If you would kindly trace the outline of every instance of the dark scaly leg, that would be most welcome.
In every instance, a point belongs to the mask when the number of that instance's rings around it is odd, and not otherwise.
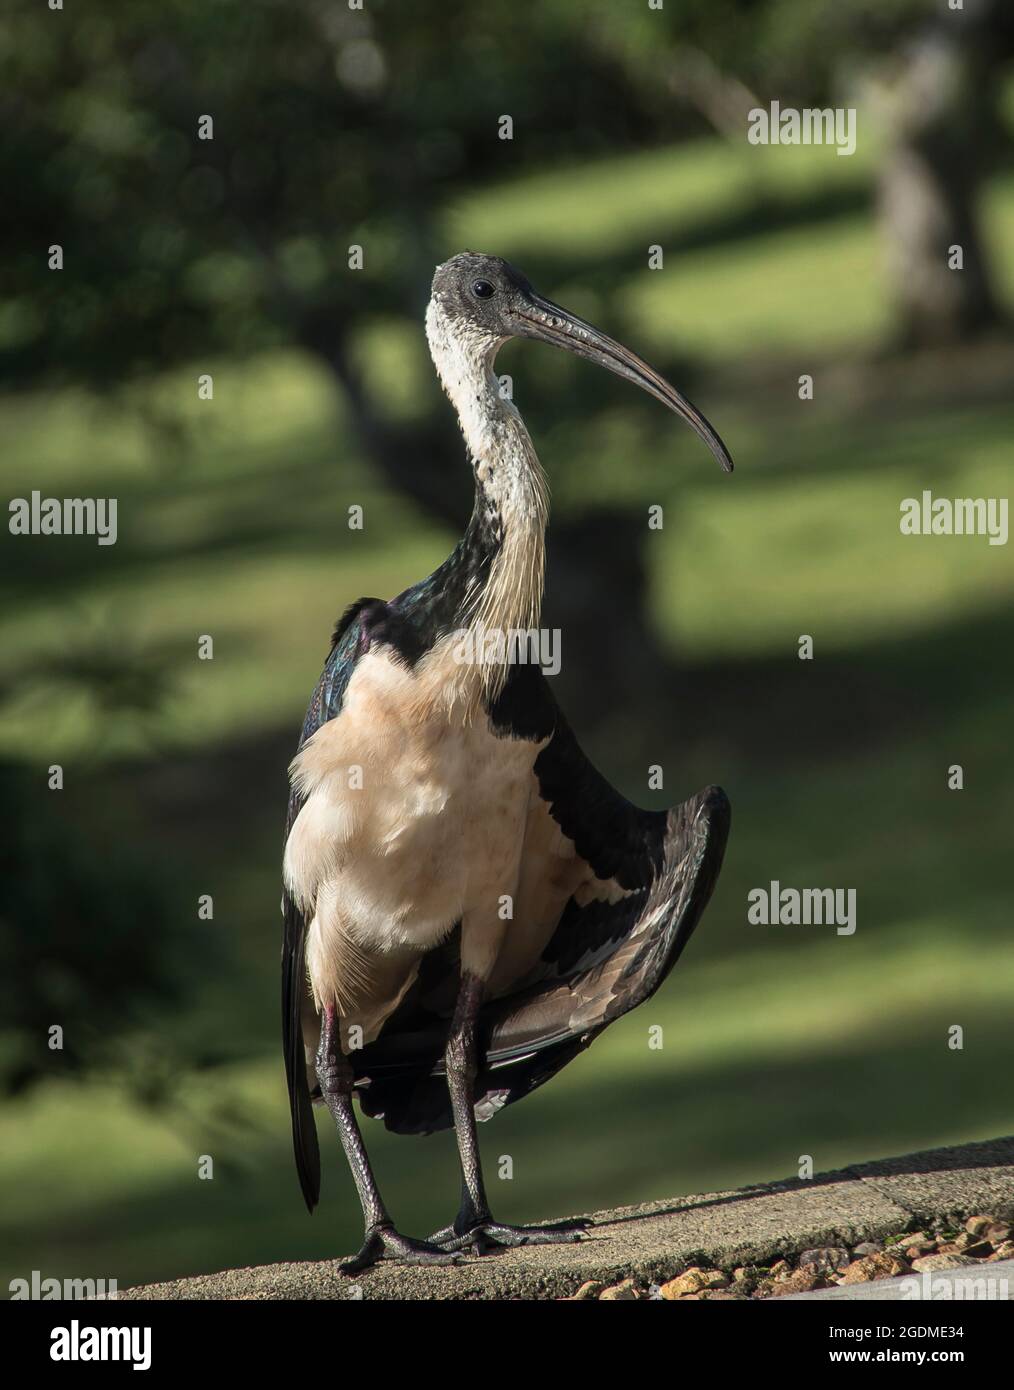
[[[339,1045],[336,1010],[328,1005],[323,1014],[319,1047],[316,1060],[317,1075],[323,1097],[332,1115],[356,1185],[364,1216],[365,1232],[363,1247],[352,1260],[341,1265],[340,1272],[351,1276],[383,1260],[394,1260],[411,1264],[447,1264],[455,1262],[454,1256],[432,1244],[401,1235],[395,1228],[379,1193],[354,1112],[352,1098],[352,1067]]]
[[[571,1242],[581,1239],[581,1232],[588,1223],[581,1221],[562,1222],[544,1226],[517,1227],[495,1221],[491,1215],[483,1181],[474,1110],[474,1084],[478,1069],[476,1030],[483,994],[483,981],[463,971],[455,1010],[446,1046],[445,1062],[462,1172],[462,1192],[461,1207],[453,1225],[430,1237],[431,1242],[446,1250],[473,1248],[479,1251],[517,1245]]]

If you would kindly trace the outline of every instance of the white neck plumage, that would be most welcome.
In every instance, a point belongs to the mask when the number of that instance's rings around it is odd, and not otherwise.
[[[486,508],[486,516],[479,518],[499,540],[486,575],[478,576],[466,600],[462,620],[474,629],[505,634],[539,627],[545,564],[545,534],[549,505],[548,483],[523,422],[512,402],[502,397],[493,366],[501,341],[481,335],[475,328],[449,319],[437,300],[431,300],[426,319],[427,337],[438,376],[457,413],[475,473],[477,509]],[[487,693],[497,693],[506,678],[506,668],[488,670],[484,683]]]

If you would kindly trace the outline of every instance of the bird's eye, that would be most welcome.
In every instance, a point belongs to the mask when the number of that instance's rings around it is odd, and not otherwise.
[[[485,280],[477,280],[472,287],[473,294],[478,298],[485,299],[492,297],[495,292],[494,286],[489,282]]]

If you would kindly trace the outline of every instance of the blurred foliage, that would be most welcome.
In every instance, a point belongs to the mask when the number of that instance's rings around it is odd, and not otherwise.
[[[361,12],[327,0],[145,0],[52,12],[30,0],[14,0],[0,19],[0,44],[8,57],[0,114],[5,132],[0,168],[5,187],[18,190],[18,213],[0,232],[0,369],[10,382],[81,381],[103,388],[196,356],[253,351],[281,341],[301,343],[347,371],[342,344],[353,326],[419,310],[434,260],[455,248],[437,244],[436,205],[537,162],[544,167],[702,131],[713,105],[701,91],[732,79],[765,94],[790,93],[799,101],[825,99],[843,65],[894,49],[932,21],[922,0],[801,3],[791,0],[693,0],[657,11],[599,0],[580,6],[557,0],[518,13],[514,0],[442,0],[437,23],[430,5],[374,0]],[[971,0],[962,22],[972,34],[988,33],[996,71],[1013,42],[1003,7]],[[519,127],[514,143],[497,140],[499,114],[511,113]],[[367,248],[362,273],[348,273],[347,250],[354,243]],[[64,271],[49,272],[45,247],[64,247]],[[214,140],[197,139],[201,116],[214,118]]]
[[[22,0],[0,22],[10,65],[0,108],[7,133],[0,173],[19,189],[19,217],[4,233],[4,370],[15,379],[85,379],[100,385],[202,352],[249,350],[292,336],[322,349],[349,317],[381,316],[420,302],[431,272],[433,202],[467,179],[469,186],[505,171],[495,126],[500,111],[513,110],[547,160],[604,144],[603,103],[610,109],[609,138],[633,140],[648,135],[646,113],[638,111],[622,72],[606,55],[589,49],[565,6],[532,12],[536,40],[510,3],[442,2],[438,25],[427,6],[377,3],[360,12],[322,0],[218,0],[148,0],[53,16]],[[64,274],[49,274],[39,248],[66,240]],[[355,242],[367,248],[363,274],[347,273],[347,247]],[[448,35],[454,35],[455,81],[444,79]],[[198,118],[213,115],[215,139],[197,139]]]
[[[152,860],[145,861],[127,835],[88,834],[76,817],[63,814],[56,804],[66,792],[46,789],[26,766],[0,762],[0,806],[6,828],[0,865],[0,1092],[18,1095],[44,1079],[73,1079],[93,1070],[124,1079],[135,1097],[147,1105],[166,1100],[179,1078],[191,1069],[220,1063],[229,1052],[222,1044],[205,1053],[188,1044],[187,1036],[165,1027],[193,991],[194,978],[221,958],[206,924],[181,923],[178,898]],[[193,959],[196,932],[203,931],[198,963]],[[50,1044],[53,1027],[61,1029],[57,1045]]]

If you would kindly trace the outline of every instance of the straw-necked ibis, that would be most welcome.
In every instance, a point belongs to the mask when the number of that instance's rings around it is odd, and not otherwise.
[[[525,277],[501,258],[465,252],[436,268],[425,327],[437,373],[459,417],[474,475],[475,506],[461,541],[436,572],[389,601],[362,598],[344,612],[306,716],[292,772],[284,860],[283,1026],[295,1153],[303,1194],[311,1211],[319,1196],[320,1164],[312,1101],[321,1098],[334,1118],[364,1208],[365,1244],[344,1272],[354,1273],[383,1258],[445,1263],[459,1251],[581,1238],[575,1226],[511,1227],[493,1220],[483,1183],[475,1125],[545,1083],[616,1019],[651,996],[677,961],[712,892],[724,853],[730,811],[723,791],[709,787],[667,812],[641,810],[615,791],[584,756],[539,666],[511,659],[518,649],[501,642],[499,660],[461,660],[462,632],[517,633],[539,627],[548,499],[546,479],[518,410],[501,391],[492,367],[499,347],[513,337],[539,338],[597,363],[641,387],[690,423],[726,471],[733,467],[726,448],[707,420],[659,374],[622,345],[534,291]],[[354,1092],[364,1112],[400,1134],[424,1134],[454,1125],[461,1161],[462,1204],[454,1224],[424,1242],[399,1234],[379,1194],[352,1106]]]

